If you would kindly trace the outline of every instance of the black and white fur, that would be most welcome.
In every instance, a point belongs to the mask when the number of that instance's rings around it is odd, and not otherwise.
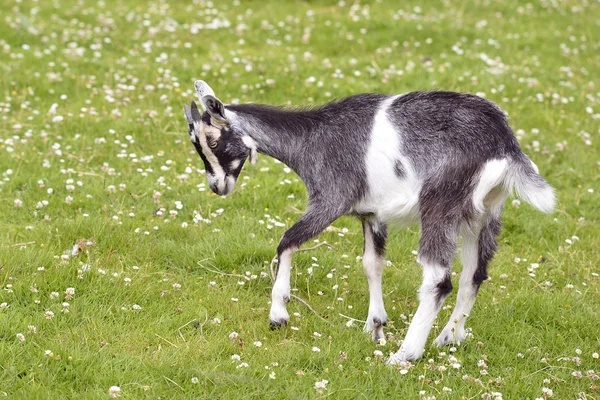
[[[421,358],[432,325],[445,299],[452,290],[451,267],[459,236],[463,237],[461,258],[463,266],[455,309],[447,324],[435,341],[440,346],[465,340],[465,321],[473,306],[480,284],[487,279],[487,267],[496,250],[502,210],[506,199],[513,192],[543,212],[551,212],[555,202],[554,191],[538,173],[537,167],[521,150],[502,111],[492,102],[470,94],[447,92],[414,92],[403,95],[359,94],[314,109],[288,110],[259,104],[223,105],[204,81],[197,81],[195,85],[200,101],[206,111],[202,116],[193,102],[191,109],[185,107],[191,140],[204,161],[211,189],[218,194],[226,195],[231,192],[246,158],[256,159],[257,152],[276,158],[292,168],[304,182],[308,190],[309,200],[306,212],[283,236],[277,250],[279,265],[273,289],[270,319],[272,326],[286,325],[289,319],[286,304],[290,298],[290,272],[293,254],[303,243],[316,236],[343,214],[355,215],[362,220],[365,240],[363,263],[369,286],[370,300],[366,329],[372,331],[374,341],[382,338],[387,318],[382,295],[382,273],[388,223],[407,225],[419,223],[422,231],[418,259],[423,268],[423,281],[419,291],[420,302],[401,347],[389,360],[391,364]]]

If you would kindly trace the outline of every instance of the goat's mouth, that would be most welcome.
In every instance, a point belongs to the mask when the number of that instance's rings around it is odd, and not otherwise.
[[[234,176],[230,175],[226,175],[224,179],[214,180],[209,180],[209,186],[212,191],[216,194],[220,196],[226,196],[230,194],[235,188],[236,184],[236,180]]]

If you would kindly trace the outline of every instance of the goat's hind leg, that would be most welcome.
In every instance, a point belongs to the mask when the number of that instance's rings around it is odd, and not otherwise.
[[[292,263],[292,255],[303,243],[319,234],[331,223],[340,216],[338,213],[330,211],[325,207],[319,207],[312,203],[307,212],[289,229],[284,234],[280,242],[277,250],[278,258],[278,265],[275,280],[272,291],[272,300],[270,312],[270,326],[274,328],[287,324],[289,320],[289,313],[287,312],[286,305],[290,299],[290,278]]]
[[[444,301],[453,288],[450,277],[452,260],[456,249],[457,235],[456,224],[448,222],[437,223],[430,219],[423,219],[418,262],[423,266],[423,281],[419,291],[419,306],[412,319],[407,333],[399,351],[391,356],[387,363],[394,364],[409,360],[415,360],[422,357],[427,340],[433,324]]]
[[[365,331],[372,332],[372,337],[374,341],[378,343],[384,336],[383,327],[386,325],[387,315],[384,307],[382,289],[382,276],[384,261],[384,252],[387,235],[387,229],[385,224],[374,219],[363,220],[364,246],[363,267],[368,280],[370,300],[367,321],[365,325]]]
[[[497,237],[500,232],[501,225],[499,212],[496,216],[486,216],[481,230],[465,233],[463,240],[461,258],[463,266],[455,308],[447,324],[435,341],[437,345],[441,347],[448,344],[460,342],[466,339],[465,322],[473,307],[481,283],[488,278],[487,268],[497,249]]]

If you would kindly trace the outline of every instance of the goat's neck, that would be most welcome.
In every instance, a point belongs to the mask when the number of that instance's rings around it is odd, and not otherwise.
[[[255,145],[258,152],[272,157],[287,165],[302,177],[302,160],[307,151],[308,138],[320,124],[320,123],[301,112],[297,112],[272,109],[267,113],[257,112],[254,105],[246,109],[242,104],[227,109],[227,117],[237,134],[251,138]],[[318,151],[318,149],[309,149],[308,151]]]

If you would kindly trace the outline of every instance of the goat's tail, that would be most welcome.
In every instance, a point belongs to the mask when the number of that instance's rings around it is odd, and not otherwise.
[[[518,197],[526,201],[539,210],[545,213],[549,213],[553,211],[556,202],[554,190],[539,174],[538,168],[526,155],[522,154],[520,158],[513,159],[508,168],[504,181],[506,186],[511,192],[514,190]]]

